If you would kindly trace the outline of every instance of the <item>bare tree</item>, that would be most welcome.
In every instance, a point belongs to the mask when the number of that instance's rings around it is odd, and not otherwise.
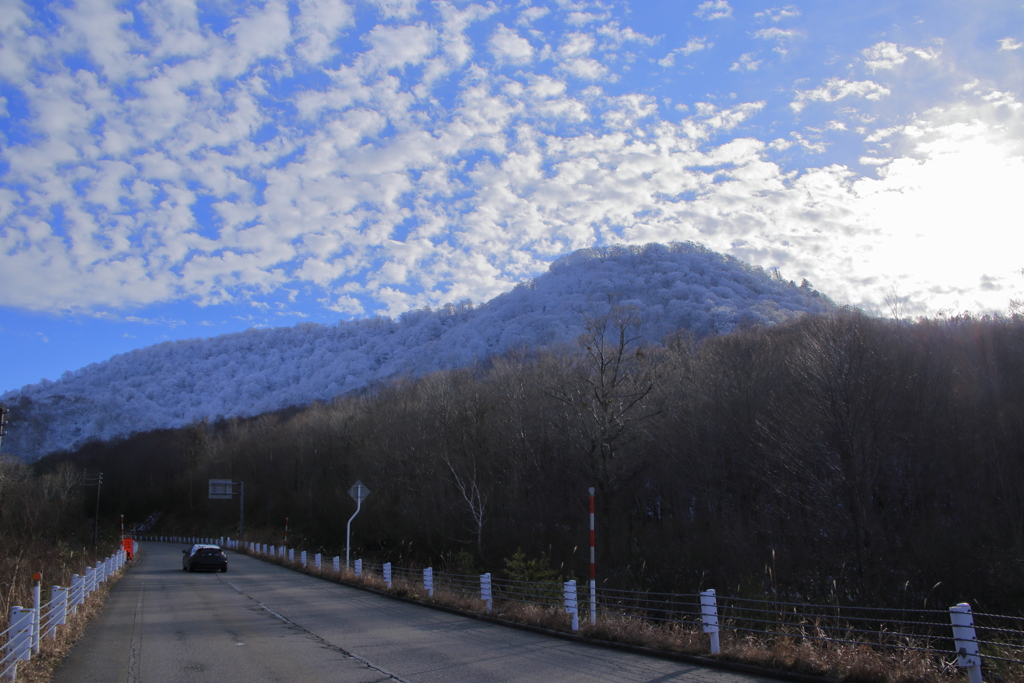
[[[898,283],[893,283],[885,296],[885,302],[895,323],[899,325],[905,321],[909,306],[910,296],[899,294],[899,287]]]
[[[636,308],[616,306],[605,314],[588,318],[585,325],[585,332],[578,341],[578,353],[567,358],[569,365],[548,394],[563,406],[560,425],[579,452],[583,454],[591,475],[602,493],[610,493],[614,479],[636,473],[626,473],[618,459],[619,449],[639,436],[636,428],[640,423],[657,415],[659,411],[644,402],[654,387],[654,377],[642,346],[639,331],[640,320]]]

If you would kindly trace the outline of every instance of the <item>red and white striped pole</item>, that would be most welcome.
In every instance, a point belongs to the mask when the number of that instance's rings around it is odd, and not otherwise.
[[[595,516],[594,497],[595,489],[590,486],[589,491],[590,525],[590,607],[589,613],[591,626],[596,624],[596,580],[595,557]]]

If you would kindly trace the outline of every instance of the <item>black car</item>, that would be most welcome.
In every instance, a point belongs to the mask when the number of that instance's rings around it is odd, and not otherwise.
[[[227,572],[227,556],[218,545],[196,544],[189,549],[183,551],[182,570],[192,572],[199,570],[209,570]]]

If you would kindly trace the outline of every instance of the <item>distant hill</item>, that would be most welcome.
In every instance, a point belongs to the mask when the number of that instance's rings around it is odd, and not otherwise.
[[[13,411],[3,449],[32,461],[52,451],[75,448],[90,440],[114,438],[152,429],[181,427],[196,419],[254,415],[356,392],[388,378],[464,366],[516,347],[538,348],[572,341],[581,333],[585,316],[602,313],[610,304],[632,304],[642,313],[644,338],[652,342],[681,327],[700,337],[727,332],[744,323],[772,325],[805,312],[823,313],[833,304],[806,284],[799,286],[693,243],[581,250],[557,260],[547,273],[477,307],[467,302],[405,313],[396,320],[378,317],[330,325],[304,324],[158,344],[119,355],[68,374],[58,381],[27,385],[0,398]]]

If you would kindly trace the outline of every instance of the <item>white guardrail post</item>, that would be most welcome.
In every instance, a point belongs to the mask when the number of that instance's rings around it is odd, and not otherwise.
[[[288,549],[288,559],[289,563],[294,563],[294,550],[295,549],[292,548]]]
[[[720,654],[719,627],[716,594],[714,588],[701,592],[700,596],[703,632],[710,634],[711,654]]]
[[[428,596],[432,597],[434,593],[433,582],[432,567],[428,567],[423,570],[423,574],[424,588]]]
[[[305,551],[301,551],[300,557],[300,561],[303,568],[307,567],[307,552]]]
[[[84,577],[83,577],[75,573],[72,577],[69,605],[72,614],[77,613],[77,605],[82,602],[84,591]]]
[[[33,622],[31,643],[31,647],[33,654],[39,654],[41,620],[42,616],[41,589],[40,583],[41,575],[37,573],[33,575]]]
[[[65,626],[68,622],[68,594],[71,589],[60,587],[62,586],[54,586],[50,593],[50,602],[57,601],[50,609],[50,640],[57,639],[57,626]]]
[[[983,683],[980,653],[971,607],[968,603],[961,603],[949,609],[959,666],[967,669],[970,683]]]
[[[571,580],[564,583],[564,600],[566,613],[570,614],[572,618],[572,631],[579,631],[578,608],[578,603],[577,588],[575,580]]]
[[[53,586],[51,592],[51,606],[48,636],[52,639],[56,639],[56,627],[59,625],[66,625],[67,619],[69,588],[58,586]]]
[[[485,573],[480,576],[480,581],[481,599],[486,605],[486,609],[487,613],[491,613],[493,608],[491,584],[491,577],[490,573]]]
[[[362,575],[362,559],[358,559],[354,561],[354,566],[355,576],[359,579]]]
[[[10,622],[10,628],[8,637],[7,650],[15,653],[13,661],[29,661],[31,657],[31,646],[33,622],[32,609],[13,605],[11,609]]]
[[[340,556],[334,556],[332,561],[333,563],[333,568],[334,572],[339,573],[340,571]]]
[[[383,578],[389,590],[392,586],[392,565],[390,562],[383,565]]]
[[[315,569],[319,571],[321,569],[322,561],[322,553],[316,553],[314,557]]]

